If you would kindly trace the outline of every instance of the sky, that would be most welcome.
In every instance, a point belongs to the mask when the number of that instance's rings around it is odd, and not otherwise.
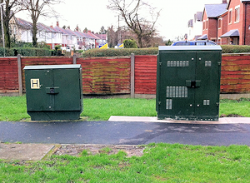
[[[50,26],[56,26],[56,22],[59,21],[59,26],[61,27],[65,25],[70,26],[71,30],[75,28],[77,24],[82,31],[86,26],[87,29],[98,33],[103,25],[107,29],[110,25],[118,26],[118,18],[117,14],[107,8],[108,0],[64,0],[64,3],[58,4],[53,8],[60,14],[60,18],[49,18],[45,19],[41,17],[38,21]],[[178,36],[182,36],[186,33],[188,28],[187,25],[189,20],[193,18],[195,13],[198,11],[203,11],[205,4],[218,4],[222,3],[222,0],[147,0],[151,6],[156,7],[157,10],[161,10],[159,19],[156,24],[156,28],[160,36],[161,36],[165,39],[169,39],[173,40]],[[26,20],[31,22],[30,17],[24,13],[17,13],[16,17],[24,18]],[[123,21],[120,21],[120,25],[124,25]],[[147,14],[145,11],[145,17]]]

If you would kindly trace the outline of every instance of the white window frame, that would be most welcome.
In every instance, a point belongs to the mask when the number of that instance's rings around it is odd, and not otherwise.
[[[218,21],[218,29],[221,29],[222,27],[222,18],[219,18]],[[221,22],[221,26],[219,28],[219,22]]]
[[[235,18],[234,23],[238,23],[240,20],[240,5],[236,6],[235,7]],[[237,21],[236,19],[236,12],[237,8],[239,10],[238,19]]]
[[[232,24],[233,20],[232,22],[232,17],[233,13],[232,9],[233,8],[229,9],[228,14],[228,23],[229,25]],[[231,21],[229,23],[230,17],[230,11],[231,13]]]

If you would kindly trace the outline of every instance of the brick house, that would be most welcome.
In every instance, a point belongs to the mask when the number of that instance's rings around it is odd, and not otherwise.
[[[222,3],[223,4],[206,4],[203,13],[202,20],[203,24],[202,29],[202,36],[197,39],[207,39],[216,42],[217,44],[219,43],[218,34],[218,22],[220,15],[225,14],[223,13],[227,12],[227,1],[223,0]]]
[[[227,13],[227,19],[226,17],[224,21],[226,21],[227,27],[227,32],[219,37],[226,39],[225,41],[227,44],[244,45],[250,45],[250,0],[230,0],[227,7],[228,12]]]
[[[221,4],[210,4],[205,6],[203,13],[203,25],[202,36],[198,39],[206,39],[211,40],[219,44],[249,45],[250,45],[250,0],[229,0],[228,4],[227,0],[223,0]]]

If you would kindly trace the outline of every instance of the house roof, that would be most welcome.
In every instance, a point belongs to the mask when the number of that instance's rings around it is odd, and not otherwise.
[[[107,34],[95,34],[95,36],[96,36],[103,40],[107,40]]]
[[[87,34],[94,39],[98,39],[96,40],[101,39],[94,34],[89,31],[88,32]]]
[[[69,33],[64,29],[57,26],[53,28],[65,35],[69,35]]]
[[[67,34],[72,36],[76,36],[76,34],[74,33],[75,32],[69,29],[64,29],[64,30]]]
[[[27,21],[20,18],[15,18],[15,19],[17,26],[19,26],[24,29],[31,29],[32,27],[32,23]]]
[[[41,23],[38,23],[37,26],[38,29],[41,30],[48,32],[53,32],[53,33],[57,32],[61,32],[51,27],[45,25]]]
[[[25,30],[32,29],[32,23],[27,21],[20,18],[15,18],[15,19],[17,26],[21,27],[23,29],[27,29]],[[51,32],[56,33],[54,32],[59,32],[59,31],[55,29],[45,25],[41,23],[37,23],[37,29],[41,31]]]
[[[202,21],[202,12],[197,12],[195,15],[196,21]]]
[[[75,32],[85,38],[89,38],[94,39],[92,37],[85,33],[77,31],[75,31]]]
[[[231,30],[221,36],[221,38],[228,37],[235,37],[239,36],[239,32],[238,29],[233,29],[235,30]]]
[[[208,39],[208,38],[207,34],[205,34],[197,38],[197,40],[203,40]]]
[[[227,11],[227,4],[206,4],[204,10],[206,11],[208,19],[209,18],[215,18],[219,16]]]

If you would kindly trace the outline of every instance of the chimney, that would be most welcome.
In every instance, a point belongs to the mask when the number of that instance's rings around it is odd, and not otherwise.
[[[227,4],[227,0],[222,0],[223,5],[224,4]]]
[[[59,27],[59,21],[57,21],[56,24],[57,27]]]
[[[88,30],[88,33],[91,33],[91,30]]]

